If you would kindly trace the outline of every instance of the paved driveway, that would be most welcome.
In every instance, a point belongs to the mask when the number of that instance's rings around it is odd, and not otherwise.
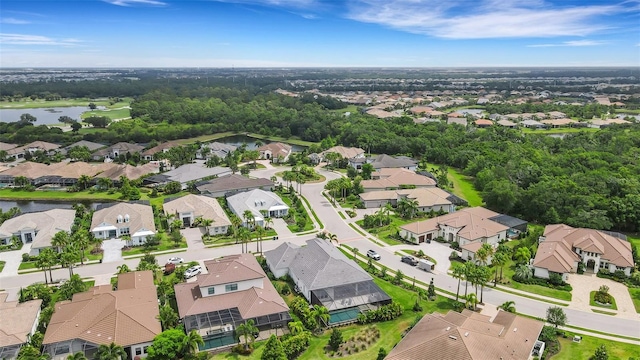
[[[273,222],[272,227],[276,232],[278,235],[278,237],[289,238],[294,235],[293,234],[289,228],[288,228],[285,220],[281,218],[273,218]]]
[[[609,287],[609,293],[615,298],[617,309],[617,317],[622,317],[636,320],[640,319],[640,315],[636,313],[631,297],[626,286],[620,283],[607,279],[599,278],[594,274],[570,274],[567,281],[572,287],[572,299],[570,307],[584,311],[591,311],[592,308],[589,303],[591,291],[597,291],[601,285],[605,285]],[[606,310],[603,308],[595,307],[595,309]],[[615,310],[610,311],[615,313]]]
[[[5,261],[5,265],[4,268],[0,274],[0,278],[2,276],[18,275],[18,269],[21,263],[23,253],[29,253],[31,250],[31,243],[22,245],[24,246],[19,250],[0,252],[0,261]]]
[[[102,263],[121,261],[123,260],[122,253],[122,249],[126,243],[119,239],[112,239],[103,241],[102,246],[103,252],[104,250]]]
[[[198,227],[194,228],[187,228],[181,230],[181,234],[185,237],[189,250],[203,249],[206,247],[202,240],[202,236],[204,230]]]

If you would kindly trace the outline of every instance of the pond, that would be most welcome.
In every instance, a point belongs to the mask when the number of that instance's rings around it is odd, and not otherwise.
[[[76,120],[80,120],[80,114],[91,110],[85,106],[73,106],[71,107],[36,108],[12,109],[0,109],[0,122],[14,122],[19,121],[21,115],[27,113],[37,118],[37,120],[33,125],[46,125],[59,124],[58,119],[62,116],[68,116]],[[104,107],[99,106],[98,109],[104,109]]]
[[[239,147],[243,144],[246,144],[248,150],[253,150],[257,148],[256,143],[258,140],[264,144],[278,141],[272,141],[265,139],[258,139],[254,138],[244,135],[234,135],[214,140],[214,141]],[[302,152],[306,148],[299,145],[292,145],[292,152]]]
[[[0,209],[3,211],[8,211],[11,207],[16,207],[20,208],[21,212],[24,213],[39,212],[54,209],[72,209],[75,203],[82,203],[87,207],[95,210],[96,208],[105,203],[86,201],[64,202],[42,201],[10,201],[0,200]]]

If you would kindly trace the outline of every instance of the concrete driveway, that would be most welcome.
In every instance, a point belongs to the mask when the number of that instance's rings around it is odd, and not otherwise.
[[[0,274],[0,278],[2,276],[18,275],[18,269],[21,263],[23,253],[29,253],[31,250],[31,243],[22,245],[24,246],[19,250],[0,252],[0,260],[5,262],[4,268]]]
[[[617,312],[617,317],[622,317],[636,320],[640,319],[640,315],[636,313],[634,305],[626,286],[622,284],[609,279],[599,278],[594,274],[570,274],[567,281],[572,287],[572,300],[569,306],[572,308],[590,312],[592,308],[612,312]],[[601,285],[605,285],[609,287],[609,292],[615,299],[618,310],[608,310],[604,308],[597,307],[593,307],[589,305],[591,291],[597,291]]]
[[[119,239],[112,239],[103,241],[102,246],[103,252],[104,250],[102,263],[121,261],[123,260],[122,253],[122,249],[126,244],[125,242]]]
[[[190,250],[203,249],[206,247],[202,240],[202,236],[205,231],[201,228],[197,227],[195,228],[187,228],[180,231],[185,238],[187,243],[187,245]]]

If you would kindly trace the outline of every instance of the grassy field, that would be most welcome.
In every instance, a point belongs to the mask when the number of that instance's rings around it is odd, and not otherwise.
[[[637,359],[640,358],[640,347],[636,345],[592,337],[579,334],[574,334],[570,332],[566,332],[568,336],[567,338],[559,338],[561,351],[550,359],[555,360],[563,360],[586,359],[593,355],[597,347],[603,344],[607,347],[607,352],[609,356],[609,360],[625,360],[633,358]],[[578,335],[582,337],[581,343],[576,343],[572,341],[574,335]]]
[[[109,194],[106,192],[99,192],[91,193],[88,191],[84,191],[71,193],[64,191],[14,191],[10,189],[0,189],[0,199],[5,200],[39,200],[62,201],[87,200],[93,200],[102,201],[107,200],[114,201],[118,200],[121,195],[120,193]]]
[[[469,206],[482,206],[483,202],[479,192],[475,188],[473,184],[473,178],[462,174],[453,168],[448,168],[448,176],[450,180],[453,184],[453,193],[458,196],[459,196],[468,201]]]
[[[632,300],[637,313],[640,313],[640,288],[628,288],[628,290]]]
[[[234,132],[224,132],[220,133],[207,135],[203,135],[198,137],[183,139],[176,140],[176,142],[183,145],[186,144],[190,144],[195,143],[199,141],[202,142],[206,142],[219,139],[226,137],[232,136],[237,134]]]
[[[526,128],[522,129],[523,134],[537,134],[541,135],[560,134],[574,133],[587,132],[595,132],[601,129],[585,127],[587,128],[571,128],[565,127],[567,128],[556,128],[543,130],[539,130]]]
[[[615,299],[612,295],[611,297],[612,303],[611,302],[610,306],[601,305],[595,302],[595,295],[598,291],[591,291],[590,294],[590,305],[592,306],[604,308],[606,309],[617,310],[617,307]]]
[[[295,137],[287,138],[280,137],[274,136],[270,136],[252,133],[247,133],[243,135],[245,135],[252,138],[272,141],[273,142],[280,142],[306,147],[316,144],[316,143],[299,139]]]
[[[108,108],[120,108],[124,106],[128,106],[131,102],[131,98],[123,98],[122,102],[115,103],[111,106],[108,99],[100,100],[85,98],[78,98],[76,99],[66,99],[51,101],[47,101],[40,99],[34,101],[30,99],[26,99],[23,101],[16,102],[0,101],[0,108],[11,109],[17,109],[44,108],[61,107],[84,106],[88,106],[88,104],[92,102],[98,106],[104,106]]]
[[[359,106],[351,104],[353,105],[349,105],[345,108],[341,109],[329,110],[330,112],[343,114],[344,113],[346,112],[355,113],[358,111],[358,107]]]
[[[118,108],[103,110],[97,110],[85,112],[81,116],[82,119],[93,116],[105,116],[113,120],[116,119],[125,119],[131,117],[129,108],[123,108]]]

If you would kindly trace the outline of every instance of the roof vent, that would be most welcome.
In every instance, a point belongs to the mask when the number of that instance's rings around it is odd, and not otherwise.
[[[467,337],[468,337],[469,333],[470,332],[465,332],[464,336]]]
[[[80,324],[75,324],[76,327],[80,326],[78,325]]]
[[[452,328],[450,326],[446,328],[446,331],[448,331]]]
[[[514,328],[513,332],[516,332],[517,330],[517,328]]]
[[[453,340],[457,340],[457,337],[455,336],[450,335],[449,338]]]

